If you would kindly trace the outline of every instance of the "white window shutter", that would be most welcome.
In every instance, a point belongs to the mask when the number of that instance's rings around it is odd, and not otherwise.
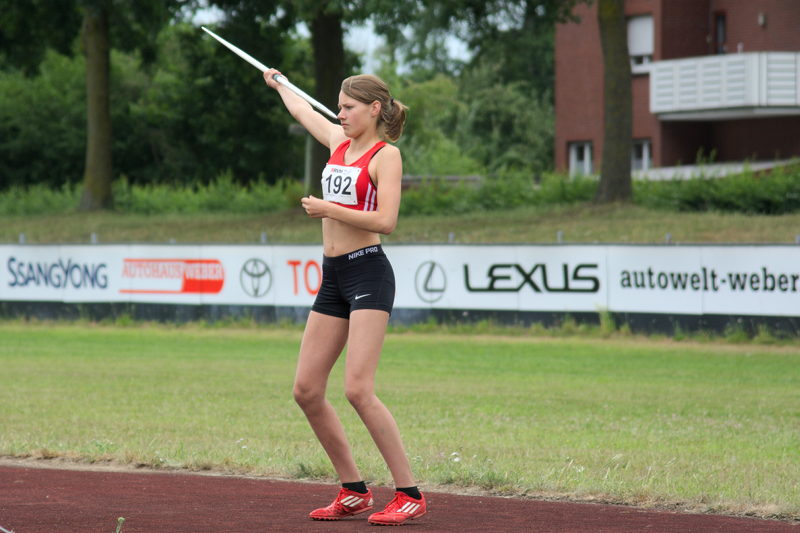
[[[628,40],[629,54],[632,56],[652,56],[654,48],[653,17],[649,15],[632,17],[628,21]]]

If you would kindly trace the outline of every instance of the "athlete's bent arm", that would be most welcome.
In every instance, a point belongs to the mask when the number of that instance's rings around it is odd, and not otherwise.
[[[303,198],[301,202],[308,215],[314,218],[330,218],[361,229],[387,235],[393,232],[397,224],[401,195],[402,161],[400,151],[392,145],[386,145],[372,158],[375,164],[374,173],[377,189],[377,211],[360,211],[351,209],[311,196]]]

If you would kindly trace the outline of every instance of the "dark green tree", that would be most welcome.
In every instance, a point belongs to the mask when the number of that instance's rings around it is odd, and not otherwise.
[[[82,42],[86,60],[87,132],[84,186],[79,206],[83,210],[91,210],[111,207],[113,203],[112,186],[113,177],[112,158],[112,137],[110,95],[110,58],[109,5],[103,2],[92,5],[88,4],[83,6]]]
[[[117,0],[56,0],[37,2],[16,2],[12,0],[4,0],[0,5],[0,46],[0,66],[21,68],[33,74],[50,46],[65,52],[78,36],[86,59],[87,134],[83,192],[79,208],[89,210],[112,207],[113,203],[112,188],[112,141],[110,94],[110,52],[112,44],[122,49],[140,49],[145,61],[152,60],[155,48],[155,38],[161,28],[169,22],[178,10],[190,6],[192,0],[140,0],[136,2]]]
[[[278,95],[266,87],[259,72],[199,29],[188,24],[171,25],[162,35],[162,50],[157,64],[159,75],[149,99],[153,109],[138,110],[146,121],[150,136],[158,139],[155,147],[156,163],[169,175],[207,182],[229,169],[236,182],[243,183],[259,180],[272,182],[281,178],[301,175],[303,155],[300,139],[288,134],[292,118],[283,109]],[[310,91],[313,81],[311,53],[307,42],[292,35],[293,25],[269,9],[269,2],[263,2],[261,6],[252,1],[226,4],[225,15],[210,29],[268,65],[282,68],[295,84]]]
[[[18,68],[30,76],[36,73],[39,65],[44,58],[47,48],[52,48],[65,54],[70,52],[81,22],[81,15],[73,2],[59,2],[55,0],[47,2],[20,2],[13,0],[0,0],[0,69]]]
[[[632,133],[632,103],[631,73],[627,39],[627,28],[624,10],[624,0],[599,0],[597,10],[604,64],[604,127],[600,183],[594,200],[599,203],[607,203],[630,200],[632,194],[631,165],[630,157]]]

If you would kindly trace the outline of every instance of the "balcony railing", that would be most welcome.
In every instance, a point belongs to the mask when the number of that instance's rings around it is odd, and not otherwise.
[[[800,114],[800,53],[790,52],[755,52],[660,61],[652,63],[650,70],[650,111],[663,120],[705,120],[788,115]]]

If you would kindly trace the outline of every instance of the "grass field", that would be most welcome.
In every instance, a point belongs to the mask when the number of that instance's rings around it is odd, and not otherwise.
[[[795,347],[716,342],[694,343],[631,337],[602,339],[394,332],[388,336],[378,377],[378,391],[399,421],[416,474],[423,488],[478,489],[507,494],[604,501],[800,519],[800,351]],[[227,328],[193,325],[177,326],[1,322],[0,327],[0,364],[2,368],[0,456],[64,457],[89,462],[109,461],[148,466],[215,470],[292,478],[333,479],[333,472],[290,394],[300,333],[298,328]],[[336,366],[330,388],[330,397],[341,414],[366,478],[376,484],[392,483],[367,433],[343,398],[341,365]]]
[[[678,213],[635,206],[597,206],[590,204],[576,204],[568,206],[528,207],[510,210],[442,216],[403,216],[393,234],[384,239],[384,243],[415,242],[447,242],[452,231],[456,242],[469,243],[503,242],[514,243],[555,243],[557,232],[562,231],[566,242],[663,243],[668,232],[673,242],[694,243],[793,243],[800,232],[800,213],[776,216],[723,213]],[[28,243],[86,243],[94,232],[101,243],[126,242],[167,242],[174,239],[178,243],[197,242],[252,243],[259,242],[263,231],[272,243],[321,243],[319,221],[307,217],[299,208],[267,215],[221,214],[189,215],[138,215],[106,212],[27,216],[0,216],[0,242],[16,243],[23,232]]]

